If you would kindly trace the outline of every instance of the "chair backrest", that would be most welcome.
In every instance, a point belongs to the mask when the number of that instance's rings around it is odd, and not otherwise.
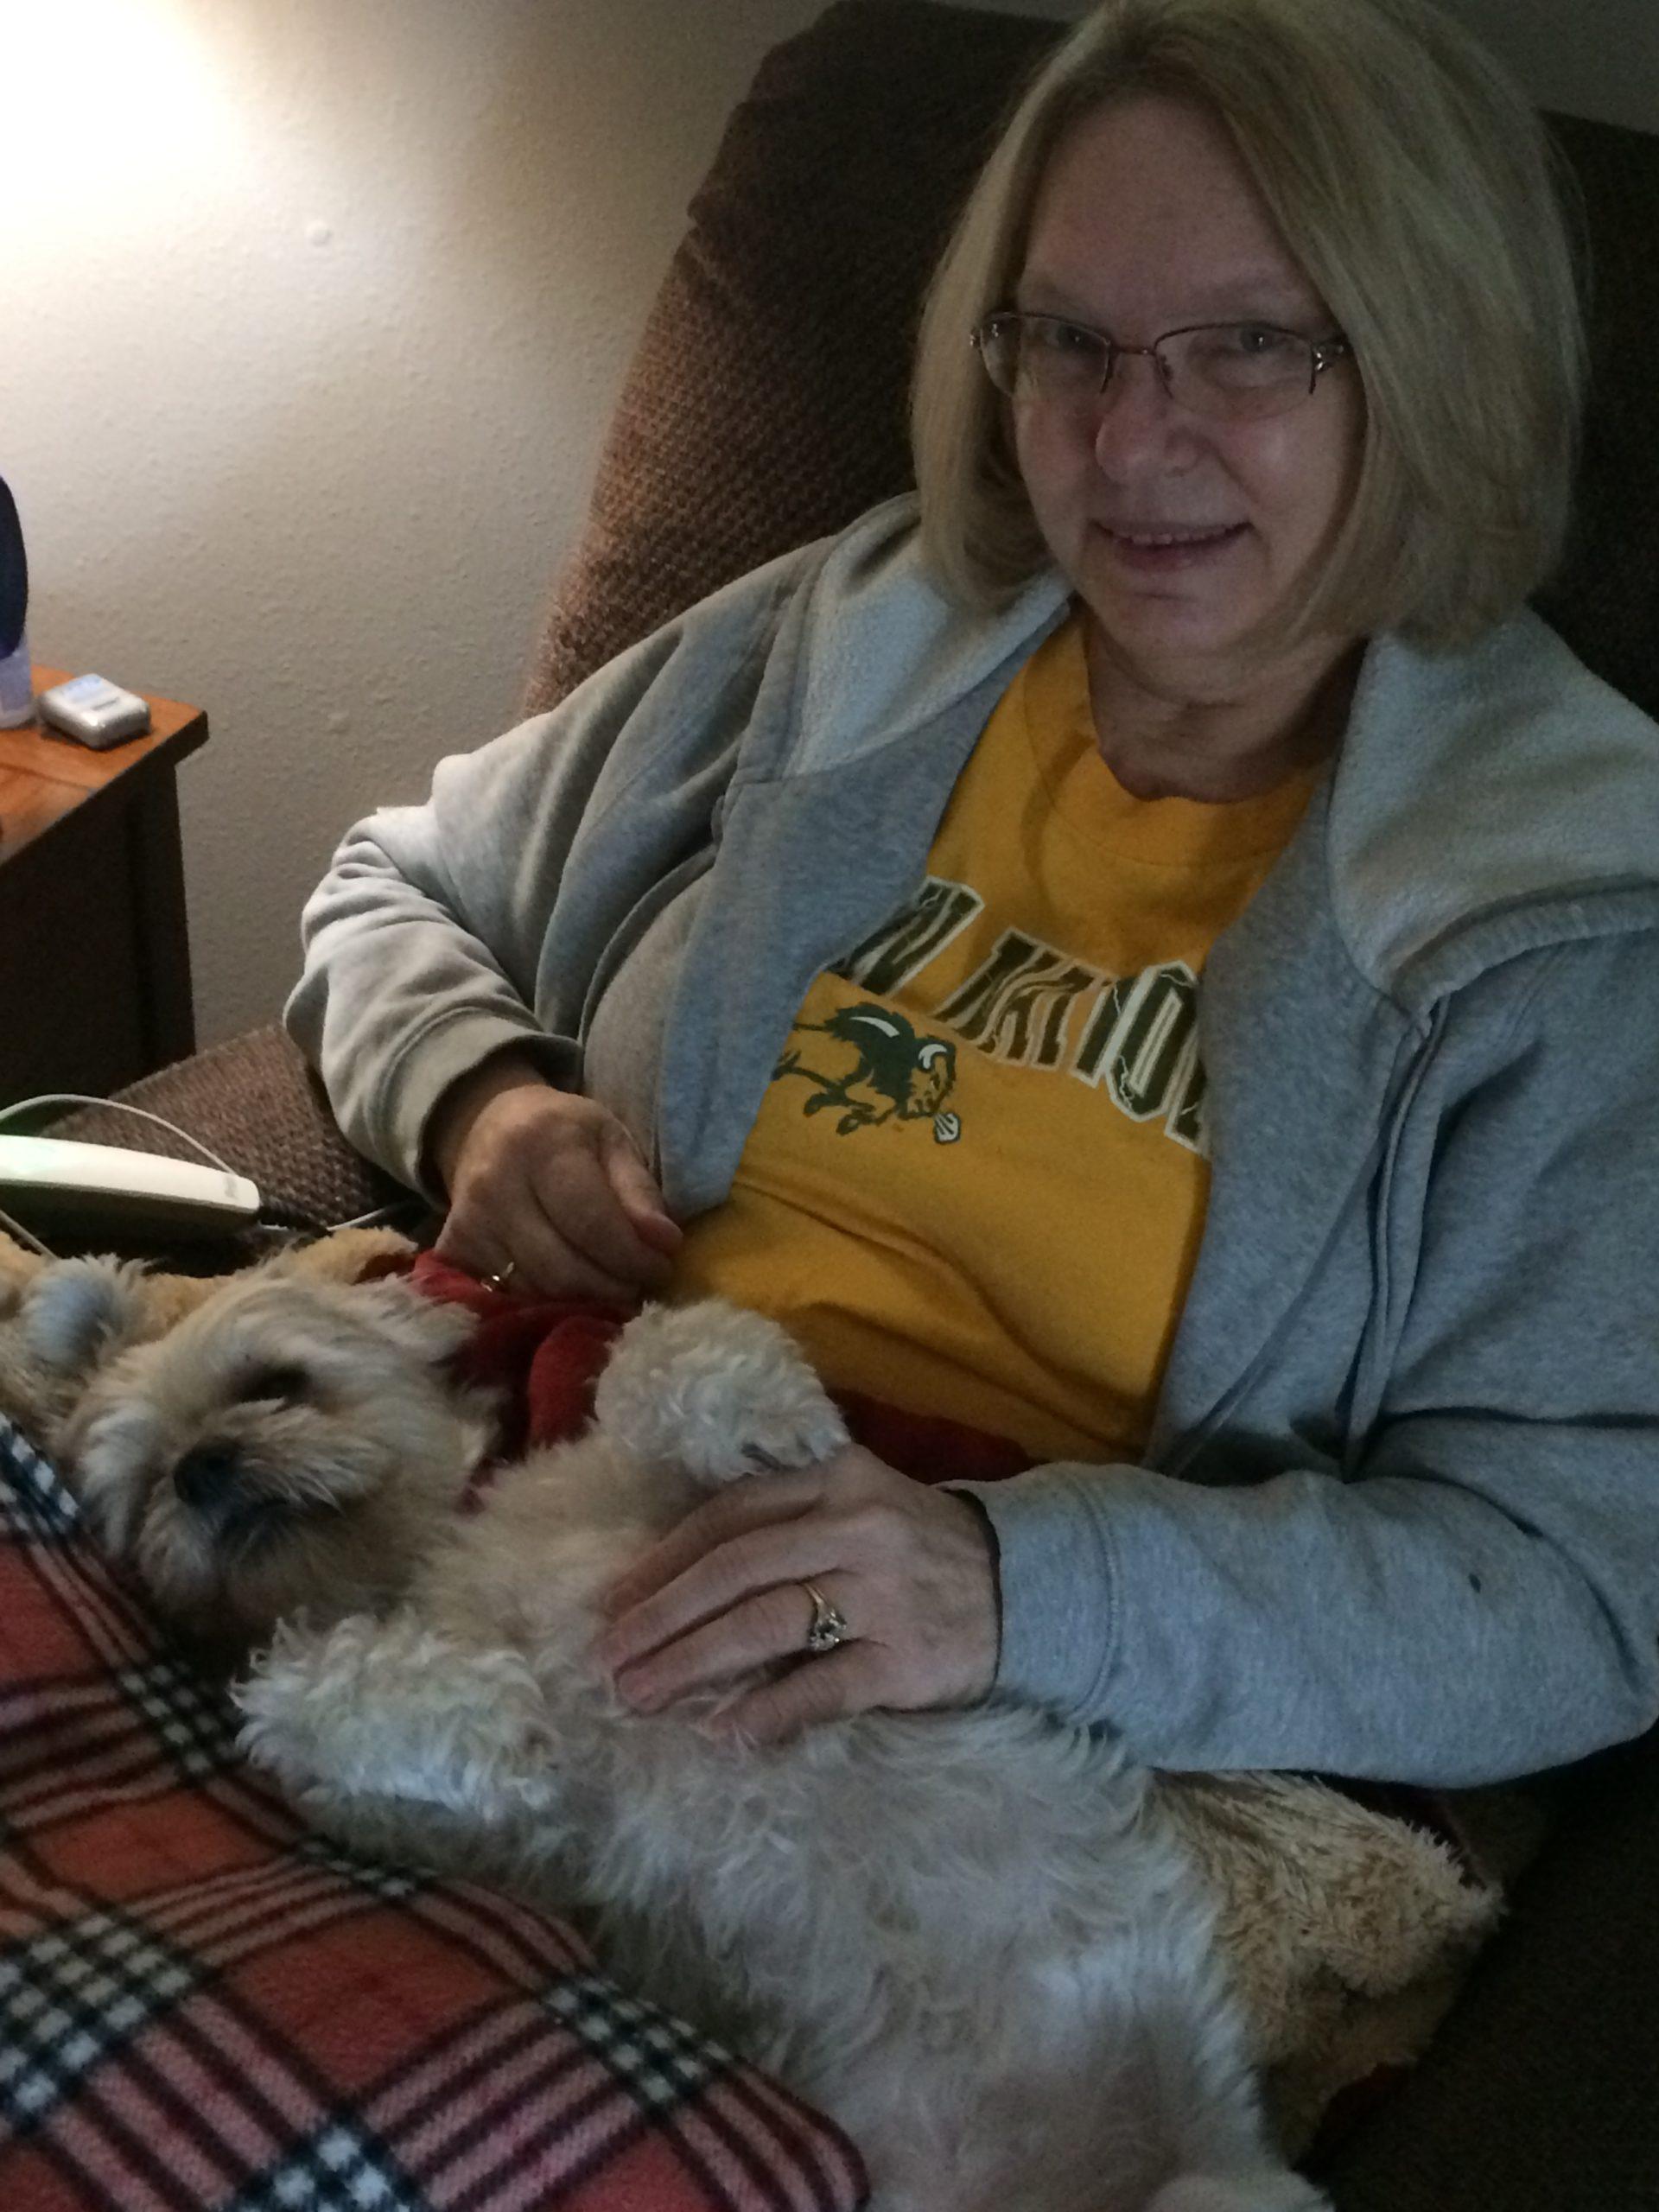
[[[905,417],[910,357],[924,286],[963,200],[1023,82],[1065,26],[912,0],[838,0],[813,27],[772,52],[733,118],[645,327],[602,454],[588,524],[560,575],[525,694],[526,713],[550,703],[615,652],[729,578],[843,523],[911,482]],[[1659,137],[1591,122],[1551,117],[1583,190],[1595,276],[1592,321],[1595,378],[1574,540],[1564,569],[1536,603],[1588,665],[1659,715],[1659,429],[1653,404],[1659,318]]]

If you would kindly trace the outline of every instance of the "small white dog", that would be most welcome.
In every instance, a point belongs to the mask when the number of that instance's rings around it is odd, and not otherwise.
[[[785,1334],[767,1320],[716,1304],[650,1311],[627,1326],[601,1381],[592,1431],[496,1473],[476,1512],[456,1510],[489,1440],[490,1408],[446,1372],[471,1320],[396,1283],[348,1287],[302,1280],[276,1266],[237,1281],[163,1337],[99,1365],[58,1443],[90,1521],[171,1613],[210,1632],[269,1643],[238,1689],[246,1747],[324,1827],[352,1844],[497,1883],[588,1926],[610,1972],[719,2035],[836,2117],[866,2154],[878,2212],[1315,2212],[1328,2203],[1268,2145],[1238,2017],[1216,1959],[1210,1906],[1141,1773],[1111,1741],[1008,1704],[829,1723],[779,1748],[746,1747],[688,1726],[711,1695],[657,1716],[629,1711],[591,1657],[600,1592],[712,1486],[817,1460],[844,1440],[840,1417]],[[41,1275],[22,1316],[64,1369],[119,1332],[130,1271],[76,1262]]]

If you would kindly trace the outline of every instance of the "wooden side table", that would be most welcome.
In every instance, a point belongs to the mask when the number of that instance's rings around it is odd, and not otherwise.
[[[87,749],[35,722],[0,732],[0,1105],[50,1090],[108,1094],[195,1049],[175,773],[177,765],[207,740],[206,713],[182,703],[151,696],[152,732],[104,752]],[[36,691],[63,679],[64,671],[35,667]]]

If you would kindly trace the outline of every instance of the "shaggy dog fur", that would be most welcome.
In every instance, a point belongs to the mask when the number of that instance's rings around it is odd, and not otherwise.
[[[866,2153],[878,2212],[1313,2212],[1326,2204],[1268,2145],[1238,2015],[1217,1965],[1211,1905],[1144,1776],[1109,1739],[995,1700],[966,1711],[862,1714],[766,1750],[698,1732],[713,1694],[658,1716],[627,1710],[591,1657],[601,1591],[712,1486],[817,1460],[843,1440],[840,1418],[786,1336],[769,1321],[718,1305],[649,1311],[629,1326],[601,1380],[592,1431],[498,1473],[475,1514],[455,1510],[489,1436],[489,1409],[445,1372],[470,1322],[392,1282],[350,1288],[299,1278],[278,1265],[235,1282],[164,1336],[99,1364],[57,1442],[91,1522],[172,1614],[204,1632],[268,1644],[238,1688],[247,1748],[328,1831],[356,1846],[493,1882],[585,1923],[614,1974],[721,2036],[834,2115]],[[31,1295],[40,1336],[66,1372],[80,1345],[119,1342],[129,1277],[87,1262],[48,1271]]]

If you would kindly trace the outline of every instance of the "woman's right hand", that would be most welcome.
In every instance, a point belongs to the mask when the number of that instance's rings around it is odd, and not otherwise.
[[[664,1286],[682,1233],[664,1210],[661,1193],[627,1131],[615,1116],[594,1102],[549,1086],[531,1062],[510,1053],[498,1055],[445,1093],[433,1118],[429,1155],[449,1197],[449,1211],[434,1250],[440,1258],[484,1278],[512,1268],[514,1287],[552,1296],[592,1297],[629,1306]]]

